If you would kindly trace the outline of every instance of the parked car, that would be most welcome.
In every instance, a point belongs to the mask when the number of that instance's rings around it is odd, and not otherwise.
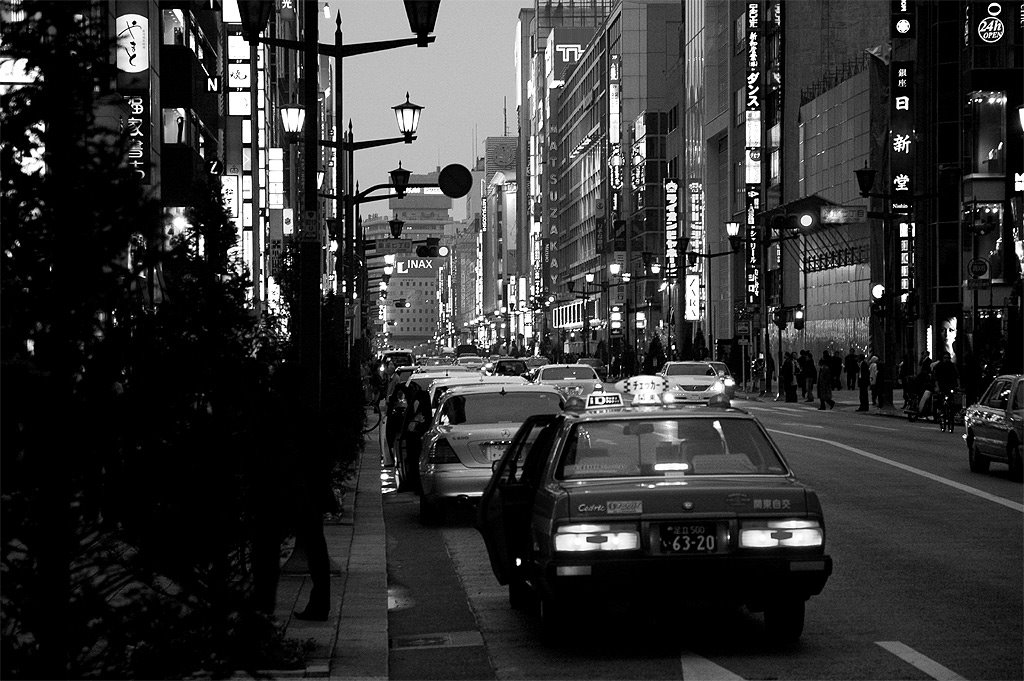
[[[574,395],[584,396],[602,387],[601,381],[594,368],[587,365],[575,364],[550,364],[538,368],[533,382],[537,384],[552,385],[561,391],[566,397]]]
[[[465,367],[449,366],[432,367],[414,367],[405,382],[397,385],[389,399],[382,426],[385,434],[389,461],[394,465],[399,491],[418,490],[418,461],[422,446],[422,438],[429,424],[432,413],[427,389],[434,380],[459,375],[476,375],[474,371]]]
[[[512,608],[538,603],[543,635],[551,643],[571,636],[579,617],[602,622],[601,613],[581,615],[583,607],[635,602],[655,603],[674,612],[697,600],[763,611],[767,633],[785,643],[802,635],[806,600],[822,591],[834,565],[825,551],[826,528],[821,504],[813,489],[798,480],[764,426],[748,412],[732,408],[721,394],[708,405],[666,403],[669,397],[637,389],[631,406],[623,406],[619,393],[593,393],[586,398],[568,398],[563,413],[530,416],[512,438],[480,500],[477,520],[497,582],[508,585]],[[648,376],[638,383],[653,383]]]
[[[464,385],[525,385],[530,383],[526,378],[519,376],[491,376],[478,372],[465,372],[445,378],[436,379],[431,382],[428,391],[432,409],[436,409],[442,396],[452,387]]]
[[[726,392],[725,381],[719,376],[718,372],[708,361],[670,361],[665,363],[658,375],[663,376],[678,402],[706,402],[713,397]]]
[[[559,413],[563,405],[563,397],[551,386],[500,384],[454,386],[443,395],[436,409],[429,432],[425,435],[423,453],[419,467],[421,489],[420,502],[420,517],[423,522],[432,523],[439,520],[444,510],[443,504],[456,500],[477,501],[491,477],[492,466],[501,456],[516,430],[530,415]]]
[[[1024,463],[1022,459],[1022,444],[1024,440],[1024,375],[997,375],[978,401],[967,409],[965,415],[965,439],[968,451],[968,458],[971,471],[979,473],[987,472],[992,461],[1007,464],[1012,478],[1020,482],[1024,476]]]

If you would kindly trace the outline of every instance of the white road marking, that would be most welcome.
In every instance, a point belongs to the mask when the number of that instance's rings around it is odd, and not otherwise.
[[[737,675],[705,658],[688,653],[683,653],[680,658],[681,668],[681,677],[684,681],[688,680],[727,681],[743,681],[743,677]]]
[[[816,425],[804,423],[785,422],[780,425],[794,426],[808,428],[824,429],[826,427],[821,425]]]
[[[896,432],[898,429],[881,426],[863,425],[862,427],[868,428],[870,429],[886,431],[891,432]]]
[[[780,407],[766,408],[768,407],[744,407],[747,409],[752,411],[754,410],[767,411],[771,412],[776,413],[780,411],[784,411],[794,413],[802,413],[806,410],[800,408]]]
[[[960,676],[954,672],[906,645],[897,641],[878,641],[876,644],[905,661],[934,679],[941,681],[965,681],[965,677]]]
[[[769,429],[770,432],[806,439],[828,444],[878,462],[883,463],[948,486],[1019,512],[1024,513],[1024,504],[1011,501],[969,486],[899,462],[847,445],[831,440],[775,429]]]

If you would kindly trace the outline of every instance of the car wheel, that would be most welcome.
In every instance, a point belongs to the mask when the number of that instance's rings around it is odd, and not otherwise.
[[[1008,459],[1010,476],[1013,480],[1020,482],[1024,477],[1024,460],[1022,460],[1022,449],[1020,443],[1016,443],[1010,447]]]
[[[517,610],[521,610],[529,608],[533,604],[534,596],[533,591],[525,581],[513,578],[508,585],[510,607]]]
[[[975,441],[972,434],[968,436],[968,453],[970,470],[975,473],[986,473],[989,469],[989,460],[979,452]]]
[[[419,517],[422,524],[427,525],[435,525],[441,522],[443,518],[444,510],[439,500],[434,500],[422,494],[419,499]]]
[[[775,601],[766,605],[764,613],[765,628],[770,638],[774,641],[780,643],[792,643],[798,640],[803,630],[805,615],[805,600],[793,598],[785,600]]]

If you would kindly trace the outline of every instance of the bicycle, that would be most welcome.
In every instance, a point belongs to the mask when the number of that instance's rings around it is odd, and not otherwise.
[[[940,426],[940,432],[946,432],[953,433],[955,420],[956,409],[954,403],[952,390],[945,390],[937,392],[934,398],[935,402],[934,409],[935,417]]]

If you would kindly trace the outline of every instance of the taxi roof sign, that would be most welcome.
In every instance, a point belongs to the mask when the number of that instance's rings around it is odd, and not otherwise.
[[[668,390],[668,382],[663,376],[655,375],[637,375],[619,381],[615,385],[615,389],[619,391],[631,394],[646,392],[662,393]]]

